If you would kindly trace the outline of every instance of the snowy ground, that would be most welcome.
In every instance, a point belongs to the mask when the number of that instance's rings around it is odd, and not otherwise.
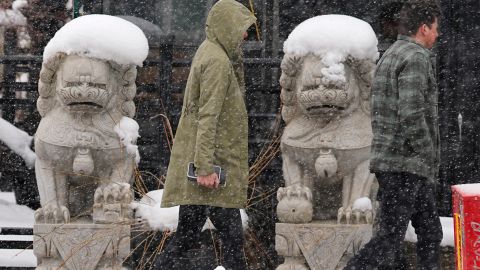
[[[20,227],[31,228],[33,225],[33,210],[25,206],[16,205],[13,193],[9,192],[0,192],[0,231],[2,227]],[[36,267],[36,259],[33,253],[33,250],[14,250],[0,249],[0,267]],[[5,240],[18,240],[33,241],[32,236],[20,236],[0,235],[0,241]]]
[[[442,223],[443,233],[443,238],[441,244],[441,246],[449,246],[453,247],[454,245],[454,229],[453,218],[449,217],[440,217],[441,225]],[[409,242],[417,242],[417,237],[415,233],[415,231],[411,224],[410,222],[406,233],[405,240]]]

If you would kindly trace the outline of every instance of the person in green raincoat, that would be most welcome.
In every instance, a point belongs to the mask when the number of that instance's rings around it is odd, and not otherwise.
[[[206,24],[206,38],[197,50],[192,63],[185,91],[181,117],[178,125],[168,168],[161,207],[180,206],[178,227],[174,238],[157,259],[154,269],[175,269],[175,258],[181,257],[195,243],[208,216],[218,231],[222,243],[223,265],[226,269],[246,269],[243,247],[244,238],[240,213],[240,208],[246,207],[248,179],[248,128],[242,60],[240,45],[246,36],[246,31],[256,20],[252,13],[243,5],[233,0],[220,0],[210,10]],[[187,167],[193,161],[197,176],[197,182],[187,180]],[[214,165],[222,168],[226,174],[226,183],[219,186],[219,179],[214,170]],[[179,269],[186,269],[184,265],[178,265]]]

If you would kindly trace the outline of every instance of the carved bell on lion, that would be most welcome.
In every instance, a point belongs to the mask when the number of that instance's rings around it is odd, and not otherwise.
[[[333,155],[331,150],[320,150],[320,156],[316,159],[315,164],[315,169],[319,177],[324,178],[332,177],[333,175],[337,173],[338,165],[337,160],[334,155]]]
[[[94,168],[94,162],[91,155],[90,149],[86,148],[80,148],[78,149],[77,150],[77,154],[74,159],[73,164],[73,170],[75,174],[85,175],[89,175],[93,172]]]

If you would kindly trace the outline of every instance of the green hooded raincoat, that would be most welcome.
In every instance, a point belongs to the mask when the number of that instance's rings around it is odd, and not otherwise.
[[[192,63],[185,92],[182,113],[177,130],[169,164],[162,203],[162,207],[169,207],[177,205],[206,205],[229,208],[244,208],[246,203],[248,180],[248,129],[247,114],[244,98],[245,93],[241,52],[240,47],[243,37],[243,33],[257,20],[246,7],[233,0],[220,0],[212,8],[208,16],[206,26],[206,40],[202,43],[197,51]],[[187,167],[189,162],[194,162],[198,175],[207,175],[214,172],[213,165],[218,165],[226,170],[226,185],[215,189],[209,189],[187,180]]]

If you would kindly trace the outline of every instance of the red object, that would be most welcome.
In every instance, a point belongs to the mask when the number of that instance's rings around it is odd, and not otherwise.
[[[480,184],[465,184],[452,186],[453,208],[455,243],[455,247],[456,269],[463,270],[471,270],[480,269]]]

